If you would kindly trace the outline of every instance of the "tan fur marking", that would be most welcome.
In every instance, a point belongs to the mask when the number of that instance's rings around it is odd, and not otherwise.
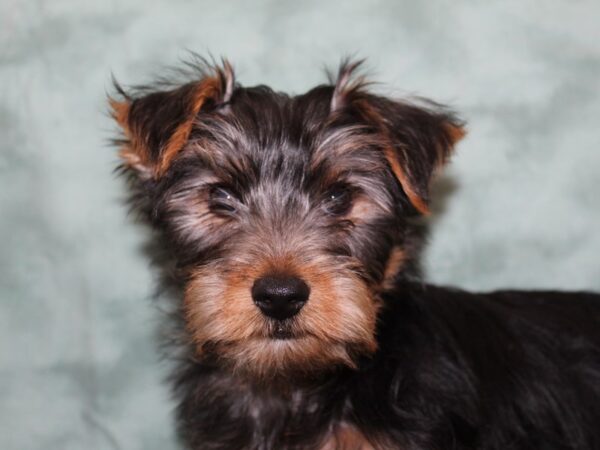
[[[335,428],[331,435],[319,450],[376,450],[373,446],[364,436],[361,432],[354,427],[347,425],[340,425],[339,427]]]
[[[143,172],[147,171],[147,152],[143,150],[143,146],[140,141],[139,137],[132,131],[129,124],[130,102],[126,101],[120,102],[111,98],[109,103],[112,110],[111,115],[122,129],[126,139],[128,142],[122,146],[119,152],[119,156],[123,159],[127,166],[134,168]]]
[[[464,127],[458,126],[451,123],[446,122],[441,125],[446,135],[448,141],[447,143],[441,142],[438,144],[437,153],[438,158],[436,167],[434,168],[434,172],[432,175],[432,179],[435,174],[448,160],[449,154],[445,152],[444,144],[447,144],[450,148],[450,150],[453,150],[456,143],[464,137],[467,133]]]
[[[399,181],[406,194],[413,205],[418,211],[425,215],[429,214],[429,208],[425,202],[414,190],[410,181],[398,161],[393,148],[389,145],[384,147],[384,154],[391,167],[392,171]]]
[[[110,97],[109,102],[112,112],[112,116],[117,122],[124,130],[128,130],[128,118],[130,106],[130,103],[126,102],[120,102]]]
[[[308,372],[338,363],[353,366],[354,362],[348,346],[362,353],[374,352],[377,346],[374,336],[377,312],[380,305],[372,296],[367,286],[350,271],[335,275],[331,273],[331,262],[314,260],[310,263],[300,264],[290,255],[262,258],[251,265],[233,265],[226,267],[201,269],[193,273],[185,294],[184,305],[186,323],[200,354],[206,342],[217,346],[219,354],[232,365],[233,370],[246,371],[260,377],[268,377],[278,374]],[[300,276],[312,288],[309,300],[294,320],[293,331],[298,337],[292,340],[273,340],[269,334],[273,324],[264,317],[251,298],[251,288],[255,279],[270,273],[282,273]]]
[[[404,265],[406,261],[407,256],[403,249],[399,247],[394,247],[391,252],[385,267],[384,276],[381,287],[385,290],[393,287],[395,277]]]
[[[209,77],[201,81],[197,86],[194,96],[194,100],[190,106],[187,118],[175,131],[168,141],[164,149],[160,160],[155,170],[155,175],[158,177],[164,175],[174,157],[184,147],[187,142],[193,126],[193,122],[206,100],[210,98],[214,98],[218,95],[220,88],[220,83],[217,77]]]
[[[459,141],[463,139],[466,136],[467,132],[465,128],[460,126],[454,126],[456,125],[445,123],[444,128],[448,136],[449,136],[451,145],[455,145]]]
[[[361,223],[366,222],[370,219],[374,218],[381,214],[381,210],[378,205],[364,197],[358,197],[354,202],[352,208],[348,214],[348,219],[355,223]]]

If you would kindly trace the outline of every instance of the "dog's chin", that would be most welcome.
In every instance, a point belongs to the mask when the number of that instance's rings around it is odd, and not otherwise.
[[[269,335],[252,338],[243,341],[218,345],[213,350],[215,355],[221,363],[234,373],[247,376],[254,380],[270,380],[278,378],[293,378],[312,377],[320,373],[328,372],[340,366],[351,367],[356,367],[351,351],[352,345],[336,342],[324,342],[312,335],[286,329],[279,330],[273,329]]]

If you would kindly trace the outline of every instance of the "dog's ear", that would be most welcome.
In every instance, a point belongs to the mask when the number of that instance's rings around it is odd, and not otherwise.
[[[464,124],[455,115],[439,105],[429,101],[422,100],[417,103],[396,101],[367,92],[365,78],[352,76],[360,63],[346,63],[341,66],[333,93],[331,105],[332,111],[344,109],[358,115],[363,120],[378,130],[382,135],[385,156],[393,173],[398,180],[410,202],[416,210],[423,214],[428,214],[429,206],[430,182],[435,171],[444,165],[448,160],[456,143],[466,135]]]
[[[453,151],[455,144],[467,134],[463,125],[453,114],[446,112],[437,105],[429,103],[422,106],[369,95],[357,104],[367,117],[383,130],[384,138],[384,153],[393,173],[400,183],[407,197],[416,210],[425,215],[429,212],[430,183],[435,172],[445,165]]]
[[[124,139],[116,141],[121,145],[120,154],[124,167],[134,169],[141,177],[157,179],[164,175],[175,157],[187,143],[195,120],[200,113],[208,111],[228,102],[231,96],[234,85],[234,73],[229,63],[225,60],[222,67],[208,66],[200,69],[198,79],[174,88],[165,88],[157,90],[146,88],[137,89],[136,93],[128,94],[115,82],[115,87],[118,93],[118,98],[109,98],[111,114],[123,131]]]

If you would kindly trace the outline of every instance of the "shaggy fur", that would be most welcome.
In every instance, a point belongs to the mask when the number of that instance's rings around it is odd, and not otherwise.
[[[229,63],[215,66],[201,60],[190,82],[119,91],[111,101],[113,115],[124,132],[119,144],[123,171],[130,175],[134,204],[156,232],[166,280],[179,294],[179,364],[173,375],[182,440],[190,449],[313,449],[332,450],[385,449],[424,450],[475,449],[600,450],[600,295],[588,293],[525,292],[510,291],[476,294],[426,285],[419,277],[418,260],[422,234],[419,217],[428,212],[430,180],[464,134],[463,124],[448,110],[430,101],[398,101],[373,94],[357,72],[358,63],[344,63],[334,81],[297,96],[284,95],[264,86],[245,88],[236,83]],[[282,319],[270,317],[256,296],[256,283],[263,278],[300,282],[311,294]]]

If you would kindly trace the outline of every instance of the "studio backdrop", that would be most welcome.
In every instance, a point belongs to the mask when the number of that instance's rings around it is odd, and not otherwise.
[[[0,446],[4,450],[72,450],[91,449],[158,450],[177,449],[169,390],[162,382],[170,364],[159,360],[157,329],[162,319],[159,302],[154,299],[155,277],[144,252],[147,232],[126,213],[124,182],[113,172],[119,160],[110,142],[117,131],[108,114],[107,95],[112,93],[111,75],[127,86],[148,82],[194,51],[203,55],[225,56],[234,64],[239,82],[245,85],[266,84],[295,94],[326,81],[325,68],[335,69],[344,56],[366,58],[365,68],[381,94],[400,96],[425,96],[453,107],[467,123],[468,131],[446,171],[437,179],[425,267],[428,280],[482,291],[500,287],[600,289],[600,3],[596,1],[364,1],[154,1],[130,0],[83,2],[74,0],[38,1],[3,0],[0,6]]]

